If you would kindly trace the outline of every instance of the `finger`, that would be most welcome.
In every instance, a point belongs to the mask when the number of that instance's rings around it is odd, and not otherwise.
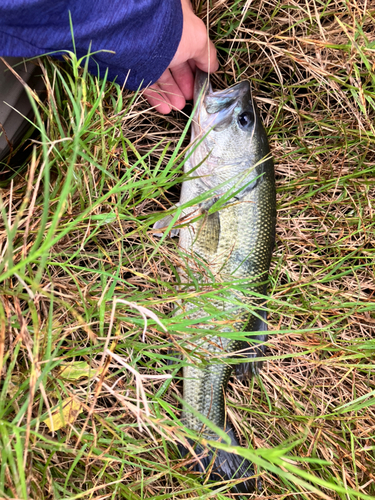
[[[206,43],[202,47],[201,51],[195,54],[193,60],[197,67],[204,71],[208,73],[213,73],[217,71],[219,67],[219,63],[217,57],[217,52],[215,46],[211,40],[206,40]]]
[[[182,110],[186,103],[184,95],[178,84],[174,78],[172,74],[168,68],[161,76],[158,80],[157,83],[160,88],[164,93],[164,95],[168,100],[174,109]]]
[[[155,107],[156,110],[162,114],[167,114],[172,110],[171,104],[164,92],[160,88],[157,83],[144,90],[143,94],[151,106]]]
[[[183,96],[186,100],[193,99],[194,79],[194,75],[191,67],[188,61],[172,67],[170,69],[171,73]]]

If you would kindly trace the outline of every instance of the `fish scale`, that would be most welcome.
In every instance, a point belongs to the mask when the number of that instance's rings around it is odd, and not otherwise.
[[[180,232],[180,247],[211,263],[210,267],[213,272],[221,268],[220,277],[227,280],[250,278],[247,287],[249,291],[264,294],[264,286],[258,283],[264,281],[269,268],[271,253],[269,248],[273,246],[274,207],[268,201],[267,197],[272,190],[272,179],[264,179],[258,189],[249,191],[240,201],[220,210],[220,236],[215,244],[210,246],[207,252],[207,241],[208,235],[215,243],[215,235],[208,230],[202,231],[201,226],[211,227],[210,220],[201,219]],[[233,368],[223,363],[219,365],[215,364],[203,370],[191,365],[184,368],[184,400],[219,427],[223,427],[225,419],[224,400],[224,392]],[[210,335],[210,342],[199,343],[200,351],[208,351],[214,354],[225,352],[234,352],[248,347],[248,343],[217,337]],[[234,324],[234,329],[242,330],[245,322],[247,331],[252,331],[258,320],[255,316],[249,314],[248,309],[238,308],[232,315],[241,319]],[[188,412],[184,412],[183,421],[188,428],[198,431],[202,430],[202,421]],[[254,305],[256,301],[253,296],[242,296],[232,293],[232,298]],[[233,309],[233,305],[215,300],[210,301],[219,310]],[[203,311],[190,314],[187,309],[187,316],[196,319],[207,316]],[[261,362],[254,362],[248,367],[255,373],[259,372],[261,366]],[[218,218],[218,211],[207,218],[213,220]],[[265,341],[265,334],[256,338],[261,341]],[[207,438],[210,431],[206,430],[204,434]],[[212,330],[214,326],[202,325]],[[214,348],[212,344],[217,344],[220,348]],[[220,331],[233,331],[228,328]],[[190,192],[192,199],[195,192]],[[219,225],[216,221],[215,228]],[[261,219],[260,214],[265,215]]]

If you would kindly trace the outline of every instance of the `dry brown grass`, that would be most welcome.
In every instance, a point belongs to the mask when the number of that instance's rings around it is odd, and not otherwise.
[[[179,198],[179,160],[172,157],[187,121],[183,113],[161,118],[138,99],[126,115],[112,103],[119,97],[114,87],[99,99],[94,82],[89,82],[86,108],[77,91],[76,100],[57,96],[61,85],[57,77],[44,112],[50,118],[46,134],[52,140],[62,139],[51,109],[54,95],[65,136],[76,137],[74,102],[85,117],[96,101],[101,103],[81,134],[82,144],[67,140],[50,149],[47,163],[38,144],[34,159],[14,178],[3,183],[1,194],[3,219],[0,237],[1,272],[0,361],[4,361],[0,381],[0,496],[7,498],[140,498],[229,498],[231,493],[210,492],[188,473],[169,442],[183,434],[171,421],[178,412],[181,390],[176,367],[170,380],[165,363],[169,346],[183,341],[183,326],[169,317],[177,294],[175,270],[180,258],[173,241],[165,240],[159,250],[151,229],[155,212],[169,208]],[[261,2],[221,0],[195,3],[219,49],[222,67],[213,80],[218,88],[249,77],[269,136],[275,163],[278,194],[277,240],[271,272],[270,329],[269,355],[260,380],[247,384],[231,381],[227,397],[228,414],[244,446],[265,451],[259,455],[282,469],[284,476],[259,468],[264,488],[254,498],[349,499],[375,498],[374,435],[374,370],[375,334],[374,227],[375,7],[369,2]],[[53,434],[44,421],[58,402],[70,398],[78,402],[79,416]],[[145,342],[141,342],[144,323],[139,311],[120,302],[112,312],[115,297],[132,302],[157,314],[168,330],[167,334],[149,317]],[[285,474],[294,465],[317,478],[312,491]],[[61,368],[75,362],[82,362],[80,377],[67,379]],[[283,461],[271,454],[276,446],[285,451]],[[359,493],[340,493],[339,487],[350,488]],[[161,169],[151,184],[158,162]],[[142,387],[148,403],[142,406]],[[125,104],[132,94],[124,93]]]

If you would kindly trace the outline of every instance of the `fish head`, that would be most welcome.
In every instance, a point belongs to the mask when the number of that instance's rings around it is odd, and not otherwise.
[[[192,153],[194,167],[198,165],[197,173],[209,189],[221,185],[220,190],[224,192],[231,188],[250,186],[253,179],[258,179],[268,166],[270,159],[268,140],[256,106],[252,96],[249,80],[243,81],[227,89],[217,91],[213,91],[207,74],[197,69],[195,84],[195,94],[196,110],[193,118],[192,133],[192,139],[197,144]]]

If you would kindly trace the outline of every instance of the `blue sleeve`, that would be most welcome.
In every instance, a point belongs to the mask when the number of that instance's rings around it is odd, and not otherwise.
[[[182,34],[182,15],[181,0],[1,0],[0,5],[0,56],[31,57],[54,51],[73,50],[73,46],[69,21],[69,10],[71,14],[77,56],[81,57],[87,54],[91,43],[91,51],[110,50],[116,54],[101,52],[90,58],[89,71],[98,74],[97,61],[102,77],[108,67],[108,79],[114,80],[130,89],[135,90],[140,86],[144,87],[158,79],[168,66],[176,51]]]

